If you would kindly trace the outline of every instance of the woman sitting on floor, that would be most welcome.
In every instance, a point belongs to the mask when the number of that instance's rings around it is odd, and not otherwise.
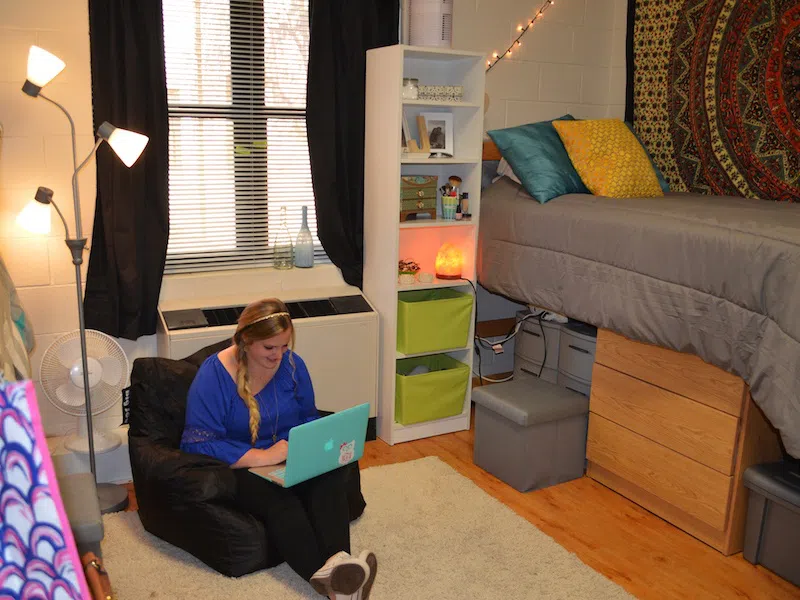
[[[205,360],[194,379],[189,392],[181,447],[183,451],[211,456],[231,464],[237,481],[236,505],[263,522],[268,535],[290,567],[313,586],[316,591],[332,600],[368,600],[377,568],[375,553],[364,550],[358,557],[350,556],[349,511],[342,468],[334,470],[289,488],[284,488],[250,472],[248,468],[280,464],[286,460],[289,432],[292,427],[319,418],[309,373],[303,360],[293,352],[294,330],[287,307],[278,299],[266,299],[250,304],[240,315],[232,346]]]

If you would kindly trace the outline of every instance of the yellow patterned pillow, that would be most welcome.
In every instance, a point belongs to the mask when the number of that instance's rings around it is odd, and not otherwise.
[[[623,121],[616,119],[602,119],[598,120],[554,121],[553,125],[558,133],[577,172],[588,189],[595,195],[618,198],[663,196],[656,174],[643,147]]]

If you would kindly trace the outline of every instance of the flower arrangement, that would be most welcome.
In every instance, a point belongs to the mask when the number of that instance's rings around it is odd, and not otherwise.
[[[414,261],[409,259],[399,260],[398,271],[398,275],[410,275],[415,276],[420,270],[420,266]]]
[[[434,275],[429,272],[423,272],[418,264],[415,261],[408,259],[398,261],[398,282],[402,285],[411,285],[417,283],[428,284],[434,282]]]

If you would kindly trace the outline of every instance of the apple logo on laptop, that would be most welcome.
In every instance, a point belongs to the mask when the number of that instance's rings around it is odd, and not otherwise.
[[[324,448],[325,451],[329,451],[333,450],[334,444],[334,442],[332,438],[325,443]]]

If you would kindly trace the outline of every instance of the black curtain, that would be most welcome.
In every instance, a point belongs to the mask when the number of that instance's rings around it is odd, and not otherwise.
[[[627,68],[626,79],[626,97],[625,120],[633,124],[634,120],[634,75],[634,30],[636,6],[636,0],[628,0],[627,15],[626,44],[626,64]]]
[[[168,197],[168,123],[161,0],[89,0],[93,108],[95,130],[103,121],[147,135],[150,139],[145,151],[132,168],[128,169],[105,143],[97,151],[97,196],[84,304],[87,327],[132,340],[155,332],[158,301],[166,256],[169,228]]]
[[[365,90],[366,53],[369,49],[398,43],[399,13],[399,0],[309,0],[310,42],[307,93],[307,131],[316,209],[318,237],[331,261],[340,268],[347,283],[361,288],[363,272],[363,205]]]

